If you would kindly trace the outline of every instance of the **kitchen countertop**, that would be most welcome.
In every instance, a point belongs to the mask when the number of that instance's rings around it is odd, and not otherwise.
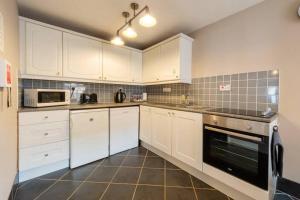
[[[25,107],[19,108],[18,112],[33,112],[44,111],[63,110],[78,110],[89,109],[108,108],[126,107],[133,106],[138,106],[142,103],[127,102],[129,103],[124,102],[126,103],[106,103],[88,104],[73,104],[66,106],[55,106],[49,107],[33,108]]]
[[[126,102],[124,103],[109,103],[87,104],[72,104],[68,106],[56,106],[52,107],[34,108],[21,108],[20,107],[19,112],[35,112],[42,111],[63,110],[77,110],[88,109],[109,108],[125,107],[134,106],[138,106],[140,105],[160,108],[171,109],[180,111],[193,112],[195,113],[210,114],[221,116],[237,118],[241,119],[250,120],[269,123],[273,121],[273,120],[277,118],[277,114],[271,117],[266,118],[262,117],[258,117],[241,115],[222,113],[208,111],[212,108],[199,106],[196,105],[188,106],[177,104],[169,104],[142,102]]]

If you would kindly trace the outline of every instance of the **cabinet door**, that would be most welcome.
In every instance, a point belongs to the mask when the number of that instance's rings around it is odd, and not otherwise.
[[[120,82],[132,82],[131,73],[131,51],[128,49],[108,44],[103,44],[103,76],[104,80]]]
[[[64,54],[63,61],[63,73],[64,77],[78,78],[89,79],[102,79],[102,49],[101,42],[67,33],[63,33],[63,45],[64,43],[63,50]]]
[[[172,156],[183,162],[188,164],[197,169],[202,170],[202,137],[203,139],[202,132],[202,114],[199,114],[187,112],[174,111],[172,112],[173,120],[173,129]]]
[[[62,32],[49,28],[26,22],[26,73],[32,75],[57,76],[62,76]]]
[[[108,156],[109,142],[109,120],[108,109],[97,109],[99,110],[73,111],[72,110],[70,117],[70,138],[71,160],[70,164],[72,168],[92,162],[103,158]]]
[[[156,148],[170,155],[171,155],[171,146],[172,140],[171,142],[172,132],[172,119],[170,115],[170,110],[153,108],[151,117],[152,123],[152,145]]]
[[[131,74],[132,82],[137,83],[142,83],[142,54],[141,52],[131,51]]]
[[[140,109],[140,138],[142,141],[147,143],[151,145],[151,108],[149,107],[141,106]]]
[[[180,39],[178,38],[163,44],[161,47],[161,65],[159,73],[159,77],[160,81],[165,81],[179,79],[180,65]]]
[[[138,146],[138,137],[139,115],[139,108],[137,107],[129,107],[125,108],[116,108],[110,109],[110,155],[112,155],[129,149],[134,148]]]
[[[159,74],[161,69],[160,60],[160,46],[153,48],[143,53],[143,81],[146,82],[152,82],[159,81]]]

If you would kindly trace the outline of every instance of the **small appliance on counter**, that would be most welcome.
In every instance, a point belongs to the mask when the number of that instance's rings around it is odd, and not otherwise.
[[[123,103],[126,98],[126,95],[124,91],[123,93],[121,87],[118,91],[117,93],[116,91],[115,98],[115,103]]]
[[[80,100],[80,104],[93,104],[98,103],[97,96],[97,94],[95,93],[89,94],[83,93],[82,95],[81,93]]]
[[[70,103],[70,92],[69,90],[51,89],[25,89],[24,92],[24,106],[27,107],[45,107],[52,106],[69,105]]]

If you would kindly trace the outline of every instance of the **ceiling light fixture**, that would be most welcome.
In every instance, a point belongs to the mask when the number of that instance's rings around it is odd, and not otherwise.
[[[149,9],[147,6],[146,10],[146,14],[141,18],[140,18],[139,22],[142,26],[147,27],[151,27],[156,25],[156,23],[157,23],[155,18],[149,14]]]
[[[140,18],[139,22],[142,26],[146,27],[150,27],[155,26],[157,22],[155,18],[154,17],[150,15],[148,6],[146,6],[138,12],[136,13],[137,9],[138,11],[139,5],[136,3],[131,3],[130,6],[133,11],[133,17],[128,20],[128,19],[130,16],[129,12],[122,12],[122,15],[125,19],[125,24],[118,29],[117,32],[116,37],[114,37],[111,41],[112,44],[119,45],[124,45],[124,41],[122,39],[119,35],[119,32],[122,31],[122,35],[129,38],[133,38],[137,37],[137,33],[136,32],[133,28],[132,25],[132,21],[145,11],[146,12],[144,16]]]

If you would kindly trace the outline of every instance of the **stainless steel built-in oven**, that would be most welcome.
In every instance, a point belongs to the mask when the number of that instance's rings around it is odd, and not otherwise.
[[[266,190],[268,189],[268,170],[269,148],[269,140],[267,123],[244,120],[226,117],[222,117],[213,115],[204,115],[204,127],[203,158],[204,162],[212,166],[230,174],[247,182]]]

